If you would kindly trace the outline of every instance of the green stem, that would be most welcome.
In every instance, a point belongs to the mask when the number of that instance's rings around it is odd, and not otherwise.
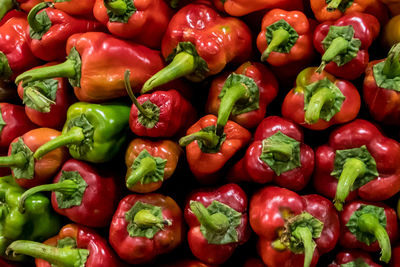
[[[336,10],[339,6],[341,4],[342,0],[332,0],[327,6],[327,10],[331,12]]]
[[[55,5],[51,2],[42,2],[38,4],[31,9],[27,17],[27,20],[31,29],[35,32],[39,32],[43,31],[44,27],[44,25],[37,20],[36,15],[42,10],[49,7],[53,7]]]
[[[171,0],[170,2],[170,6],[175,9],[176,8],[178,7],[180,0]]]
[[[151,119],[152,117],[152,115],[146,110],[143,107],[138,101],[134,94],[130,84],[130,76],[131,72],[128,70],[126,70],[124,76],[124,80],[125,88],[134,105],[135,105],[139,112],[140,113],[144,116]]]
[[[273,31],[272,35],[272,39],[270,43],[269,43],[267,47],[262,54],[261,59],[261,61],[266,61],[269,56],[271,52],[275,51],[278,47],[287,43],[290,37],[290,35],[288,31],[282,28],[278,28],[280,29]]]
[[[9,245],[7,249],[6,254],[10,254],[11,251],[14,254],[22,254],[31,256],[35,258],[39,258],[57,266],[70,267],[80,266],[84,266],[84,262],[86,262],[86,258],[88,255],[88,250],[84,249],[71,248],[69,247],[59,248],[55,247],[32,241],[22,240],[18,240]]]
[[[196,68],[195,59],[193,55],[189,53],[185,52],[179,52],[174,58],[170,64],[158,72],[145,82],[141,91],[142,94],[147,92],[151,90],[156,87],[160,86],[178,78],[183,77],[194,72]]]
[[[153,215],[150,210],[146,209],[143,209],[136,213],[134,217],[133,222],[141,228],[149,228],[153,226],[156,226],[162,229],[164,225],[168,224],[168,221],[159,218]]]
[[[0,51],[0,77],[4,79],[8,79],[11,77],[12,73],[12,71],[8,61],[8,59],[4,53]]]
[[[105,0],[104,3],[107,9],[113,13],[117,15],[123,15],[126,13],[127,9],[127,5],[125,1],[123,0]]]
[[[196,140],[201,141],[205,146],[209,148],[213,148],[217,146],[219,141],[219,136],[212,132],[199,131],[199,132],[194,133],[183,137],[179,140],[179,144],[182,146],[186,146],[190,144],[192,142]]]
[[[322,61],[321,64],[316,71],[316,72],[321,73],[327,64],[328,63],[332,61],[336,56],[346,52],[348,48],[349,44],[349,41],[348,41],[342,37],[336,37],[332,42],[322,57]]]
[[[366,166],[364,162],[356,158],[348,158],[344,164],[343,169],[338,181],[336,193],[334,200],[334,204],[337,210],[340,211],[343,209],[343,204],[349,193],[356,179],[364,175],[366,170]]]
[[[46,112],[44,113],[50,112],[50,105],[53,104],[57,104],[55,103],[57,102],[53,101],[45,96],[36,89],[32,87],[28,87],[24,89],[24,93],[29,99],[31,101],[35,104],[34,105],[38,107],[38,110],[43,110]]]
[[[219,212],[214,214],[210,215],[207,209],[205,208],[203,204],[197,201],[191,201],[190,204],[190,208],[193,213],[197,218],[200,223],[206,228],[212,231],[214,231],[220,233],[226,232],[229,227],[229,221],[227,217],[223,214]]]
[[[129,176],[126,181],[126,186],[129,188],[133,187],[136,183],[140,181],[147,175],[155,171],[157,166],[155,161],[154,158],[150,157],[146,157],[142,159],[141,159],[140,163],[137,169],[131,172]]]
[[[400,43],[398,43],[392,47],[385,62],[382,73],[387,77],[391,79],[400,76]]]
[[[292,233],[292,235],[301,241],[304,247],[304,267],[309,267],[311,263],[313,256],[315,248],[315,244],[313,240],[311,230],[307,227],[297,227]]]
[[[74,126],[67,132],[62,134],[39,147],[34,154],[34,159],[39,159],[51,151],[63,146],[71,144],[78,144],[84,140],[85,136],[81,127]]]
[[[371,234],[375,236],[378,241],[379,245],[381,249],[381,255],[380,260],[384,261],[385,263],[389,263],[389,262],[391,258],[391,245],[389,237],[387,232],[384,227],[380,224],[378,219],[377,218],[377,217],[372,214],[367,213],[362,215],[361,215],[358,221],[358,224],[359,228],[362,232],[366,232]]]
[[[285,161],[287,161],[291,159],[293,154],[293,145],[285,143],[267,142],[266,141],[263,145],[262,152],[269,153],[273,153],[274,158],[278,160]]]
[[[26,157],[24,156],[23,152],[18,152],[18,153],[8,156],[6,156],[0,157],[0,167],[13,167],[22,168],[26,165],[27,161]]]
[[[218,112],[217,126],[216,133],[217,135],[221,135],[232,111],[237,101],[241,99],[246,97],[247,93],[247,88],[243,83],[239,83],[227,89],[225,94],[222,98],[220,104]]]
[[[335,97],[335,94],[328,88],[324,87],[316,92],[311,98],[308,105],[307,109],[305,113],[305,121],[307,124],[311,124],[315,123],[319,120],[320,116],[320,113],[322,109],[325,104],[334,101]]]
[[[5,14],[14,8],[14,4],[13,0],[0,0],[0,21],[4,16]]]

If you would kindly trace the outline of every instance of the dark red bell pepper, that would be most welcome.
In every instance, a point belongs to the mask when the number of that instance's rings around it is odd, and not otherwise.
[[[366,251],[372,252],[381,250],[381,255],[380,260],[386,263],[389,263],[391,256],[391,243],[397,238],[398,230],[397,218],[395,210],[384,204],[376,203],[371,203],[363,201],[353,201],[353,202],[346,204],[343,210],[340,214],[341,230],[340,245],[346,248],[359,248]]]
[[[276,8],[287,10],[303,10],[303,0],[254,0],[250,1],[246,0],[212,0],[216,6],[220,6],[222,1],[223,10],[232,16],[241,16],[261,10],[268,10]]]
[[[365,200],[372,201],[380,201],[388,199],[400,191],[400,144],[396,141],[386,137],[371,123],[364,120],[359,119],[335,129],[330,135],[328,144],[318,147],[316,151],[316,166],[313,178],[315,190],[323,195],[334,199],[335,207],[340,211],[345,200],[352,200],[357,196]]]
[[[109,242],[121,259],[131,264],[137,264],[149,262],[159,255],[167,253],[171,251],[181,243],[183,238],[183,231],[182,212],[180,208],[172,198],[159,194],[152,193],[152,194],[139,195],[135,194],[129,195],[122,199],[113,217],[110,228],[109,235]]]
[[[250,258],[248,259],[247,259],[243,266],[244,267],[266,267],[266,265],[262,262],[263,261],[257,258]]]
[[[283,116],[294,121],[304,127],[314,130],[323,130],[335,124],[340,124],[348,122],[356,118],[361,105],[361,99],[357,88],[349,81],[338,79],[324,71],[320,73],[315,72],[316,67],[308,67],[297,75],[295,86],[286,96],[281,107]]]
[[[248,27],[240,19],[229,17],[223,17],[212,8],[210,3],[204,1],[185,6],[176,13],[171,19],[166,32],[163,38],[161,51],[163,56],[170,64],[153,76],[144,84],[141,92],[145,93],[160,85],[184,76],[190,80],[197,82],[203,80],[205,77],[216,74],[222,71],[228,63],[241,63],[249,58],[251,53],[252,48],[251,33]]]
[[[206,108],[206,113],[210,113],[218,116],[217,127],[223,128],[229,118],[233,121],[246,128],[253,128],[257,126],[265,116],[267,107],[272,100],[274,100],[278,92],[278,82],[274,76],[263,64],[254,62],[245,62],[234,72],[230,74],[226,73],[221,75],[213,80],[209,93]]]
[[[35,258],[36,267],[67,266],[103,267],[122,267],[126,265],[120,261],[108,244],[106,240],[93,230],[83,226],[75,224],[68,224],[61,229],[58,235],[49,239],[42,243],[20,240],[13,242],[8,248],[8,253],[13,253],[29,255]]]
[[[175,261],[171,263],[168,264],[164,264],[158,267],[217,267],[217,265],[212,265],[206,264],[198,260],[183,259],[181,260]]]
[[[392,258],[390,264],[391,267],[396,267],[400,266],[400,247],[398,244],[397,246],[393,248],[392,253]]]
[[[104,227],[108,226],[118,203],[118,192],[116,183],[114,177],[110,176],[103,176],[92,166],[84,162],[73,159],[69,159],[62,167],[52,184],[41,185],[31,188],[23,193],[19,202],[19,211],[23,214],[25,199],[38,192],[48,191],[52,192],[51,198],[53,209],[61,215],[65,216],[75,223],[91,227]]]
[[[366,266],[373,267],[382,267],[382,266],[374,262],[370,254],[360,250],[345,250],[343,251],[342,251],[337,254],[335,259],[332,263],[327,266],[330,267],[344,267],[348,266],[361,267],[363,266],[368,267]]]
[[[320,255],[324,254],[332,250],[335,246],[339,238],[340,230],[339,218],[334,207],[330,201],[318,195],[309,195],[301,196],[287,189],[273,186],[265,187],[254,194],[250,202],[249,215],[251,227],[259,237],[258,246],[258,251],[265,264],[270,267],[279,267],[316,266]]]
[[[304,188],[310,179],[314,169],[314,153],[311,147],[304,144],[303,131],[299,126],[292,122],[277,116],[271,116],[264,119],[259,125],[255,133],[254,140],[249,146],[243,158],[233,166],[228,175],[228,179],[235,182],[242,181],[256,182],[262,184],[269,183],[273,183],[292,190],[298,191]]]
[[[367,66],[369,59],[368,49],[374,40],[378,37],[380,30],[380,25],[378,20],[373,16],[369,14],[356,12],[346,15],[335,21],[328,21],[321,24],[314,30],[314,47],[322,56],[322,61],[320,66],[317,71],[321,72],[324,68],[330,73],[337,77],[353,80],[361,76],[364,72]]]
[[[236,247],[246,242],[250,236],[250,228],[248,223],[247,210],[247,197],[244,191],[236,184],[227,184],[216,189],[200,189],[188,196],[184,213],[185,219],[190,229],[188,233],[188,241],[190,249],[195,256],[202,261],[209,264],[221,264],[228,260],[234,252]]]

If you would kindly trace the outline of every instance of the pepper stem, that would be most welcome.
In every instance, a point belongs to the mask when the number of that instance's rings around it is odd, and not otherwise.
[[[342,37],[336,37],[331,43],[326,51],[322,57],[322,61],[321,64],[316,71],[316,72],[321,73],[324,69],[327,64],[328,63],[332,61],[336,56],[346,52],[348,48],[349,45],[349,41],[348,41]]]
[[[84,266],[89,253],[88,249],[80,249],[68,247],[60,248],[55,247],[32,241],[22,240],[18,240],[10,244],[6,250],[6,254],[10,254],[11,252],[14,254],[22,254],[31,256],[35,258],[39,258],[57,266],[71,267],[78,266]]]
[[[203,204],[197,201],[191,201],[190,204],[190,208],[191,210],[197,218],[200,223],[206,228],[213,231],[220,233],[222,233],[226,232],[229,227],[229,221],[227,217],[223,214],[219,212],[214,214],[210,215],[208,211],[204,206]]]
[[[342,1],[343,0],[332,0],[327,6],[327,10],[331,12],[336,10],[339,6]]]
[[[63,146],[71,144],[78,144],[82,141],[84,140],[85,136],[81,127],[74,126],[67,132],[63,134],[62,134],[46,143],[41,146],[35,151],[34,156],[35,159],[39,159],[51,151]]]
[[[282,28],[280,28],[272,32],[272,39],[267,48],[266,48],[262,54],[261,59],[261,61],[266,61],[269,56],[271,52],[275,51],[280,45],[283,45],[287,43],[290,37],[290,35],[288,31]]]
[[[134,217],[133,222],[141,228],[149,228],[153,226],[156,226],[162,229],[164,225],[168,225],[170,223],[166,220],[164,220],[157,217],[152,214],[150,210],[146,209],[143,209],[136,213]]]
[[[238,100],[242,99],[242,98],[246,97],[247,93],[247,88],[243,83],[239,83],[227,89],[225,95],[222,97],[219,108],[218,113],[217,125],[216,132],[217,135],[221,135],[228,120],[233,108]]]
[[[334,204],[337,210],[340,211],[343,209],[343,204],[349,193],[354,183],[357,178],[363,176],[366,170],[366,166],[364,162],[356,158],[348,158],[344,164],[343,169],[338,181],[336,194],[334,200]]]
[[[24,156],[23,152],[18,152],[18,153],[8,156],[6,156],[0,157],[0,167],[13,167],[22,168],[26,165],[27,161],[26,157]]]
[[[292,236],[296,237],[298,239],[303,243],[304,249],[304,267],[309,267],[311,264],[315,248],[315,244],[313,241],[312,234],[309,228],[307,227],[298,227],[292,232]]]
[[[189,53],[183,51],[175,55],[175,56],[171,63],[167,66],[158,72],[145,82],[141,91],[142,94],[147,92],[151,90],[156,87],[160,86],[178,78],[183,77],[194,72],[196,68],[195,59],[193,55]]]
[[[121,0],[113,0],[115,1],[109,0],[105,0],[104,3],[107,9],[113,13],[117,15],[123,15],[126,13],[127,9],[127,5],[125,1]]]
[[[176,8],[178,7],[180,0],[171,0],[170,2],[170,6],[175,9]]]
[[[0,21],[4,16],[4,15],[12,9],[13,9],[14,5],[14,4],[13,0],[0,0]]]
[[[391,256],[391,245],[389,237],[387,232],[384,227],[380,224],[378,219],[377,218],[377,217],[372,214],[367,213],[362,215],[361,215],[358,221],[358,224],[359,228],[362,232],[366,232],[371,234],[375,236],[378,241],[379,245],[381,249],[381,255],[380,260],[385,262],[386,263],[390,262]]]
[[[140,181],[147,175],[155,171],[157,166],[155,161],[154,158],[150,157],[146,157],[142,159],[141,159],[140,163],[137,169],[131,172],[129,176],[126,181],[126,186],[129,188],[133,187],[136,183]]]
[[[28,97],[30,101],[32,101],[34,105],[38,107],[38,110],[43,110],[45,113],[50,112],[50,107],[48,107],[52,104],[57,104],[55,103],[57,102],[53,101],[45,96],[36,89],[32,87],[28,87],[24,89],[24,92],[27,97]]]
[[[143,108],[143,107],[138,101],[134,94],[130,84],[130,74],[131,74],[130,70],[126,70],[124,74],[124,80],[125,88],[127,92],[133,103],[141,114],[146,117],[152,119],[152,117],[147,110]]]
[[[6,56],[3,52],[0,51],[0,77],[4,79],[8,79],[11,77],[12,73],[12,71],[9,64],[8,60]]]
[[[398,43],[392,47],[385,62],[382,72],[385,76],[391,79],[400,76],[400,43]]]
[[[219,136],[215,134],[217,133],[212,132],[200,131],[183,137],[179,140],[179,144],[182,146],[186,146],[190,144],[192,142],[196,140],[201,141],[205,146],[209,148],[213,148],[217,146],[219,141]]]
[[[262,152],[269,153],[273,153],[273,157],[278,160],[285,161],[287,161],[291,159],[293,154],[293,145],[282,142],[281,143],[271,142],[265,142],[263,145]]]
[[[38,4],[31,9],[27,17],[27,20],[30,27],[34,32],[40,32],[44,30],[44,26],[41,22],[37,20],[36,15],[42,10],[49,7],[54,7],[54,4],[51,2],[42,2]]]
[[[331,102],[335,99],[335,94],[328,88],[324,87],[316,92],[311,98],[308,105],[307,109],[305,113],[305,121],[307,124],[311,124],[315,123],[319,120],[320,116],[320,113],[324,105]]]

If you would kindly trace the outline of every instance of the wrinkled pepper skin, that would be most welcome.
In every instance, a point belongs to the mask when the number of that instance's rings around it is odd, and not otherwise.
[[[249,217],[252,228],[260,238],[257,246],[259,254],[266,265],[271,267],[308,266],[316,266],[320,255],[324,254],[332,250],[335,246],[339,238],[340,230],[339,217],[334,207],[331,202],[323,197],[314,194],[310,195],[301,196],[290,190],[278,187],[270,186],[265,187],[254,194],[250,202]],[[295,254],[282,243],[284,240],[285,230],[283,231],[285,224],[289,224],[298,217],[304,215],[303,211],[307,213],[324,225],[318,238],[310,236],[312,242],[316,243],[315,249],[310,250],[307,258],[304,253],[299,254]],[[296,238],[293,232],[302,227],[298,227],[291,233],[289,233],[291,239]],[[308,264],[304,261],[306,257]],[[307,226],[308,231],[312,232]]]
[[[335,129],[330,135],[328,144],[318,147],[315,152],[316,160],[316,166],[313,179],[314,187],[318,193],[330,198],[335,198],[335,204],[341,205],[345,200],[351,200],[357,197],[369,201],[383,201],[395,195],[400,189],[400,171],[398,167],[398,163],[400,159],[400,144],[394,140],[386,137],[371,123],[364,120],[358,119],[352,122]],[[340,174],[340,180],[330,174],[334,171],[335,160],[339,151],[356,148],[362,148],[362,145],[366,147],[367,151],[372,157],[376,165],[376,172],[372,169],[368,172],[373,180],[359,180],[368,178],[363,171],[369,169],[361,164],[356,163],[348,163],[348,167],[344,166]],[[370,159],[363,161],[358,155],[349,155],[343,157],[346,163],[348,159],[362,161],[363,165],[368,164],[374,165],[373,163],[369,163]],[[346,182],[346,186],[343,184],[338,192],[338,181]],[[359,174],[357,171],[349,174],[352,168],[360,169]],[[353,185],[361,187],[351,191]],[[357,179],[361,182],[355,185],[354,183]]]
[[[215,189],[200,189],[190,194],[185,207],[184,216],[189,227],[188,238],[189,247],[196,258],[208,264],[221,264],[228,260],[238,246],[246,242],[250,237],[250,229],[247,214],[247,207],[248,203],[246,194],[237,184],[227,184],[223,186]],[[197,217],[196,213],[192,211],[192,202],[197,202],[207,209],[215,200],[229,207],[237,212],[240,219],[239,223],[234,229],[237,235],[237,241],[230,242],[225,244],[219,244],[211,243],[203,233],[200,228],[202,224],[205,228],[207,226],[202,220]],[[213,214],[223,215],[220,211]]]
[[[164,0],[121,0],[120,3],[126,3],[131,2],[136,9],[134,12],[126,8],[119,9],[105,6],[105,3],[113,3],[109,0],[96,0],[93,12],[97,20],[106,25],[108,30],[114,35],[124,38],[131,39],[136,42],[152,48],[159,49],[161,46],[161,41],[172,15],[172,11]],[[109,17],[108,12],[111,12],[116,18],[112,20]],[[122,13],[118,15],[114,12]],[[124,17],[126,16],[130,17],[127,19]]]
[[[277,95],[279,88],[278,83],[274,75],[263,64],[255,62],[245,62],[236,70],[233,73],[246,76],[253,80],[258,88],[259,93],[258,108],[250,111],[238,114],[231,114],[229,119],[248,129],[256,127],[265,116],[267,107]],[[213,80],[208,96],[206,107],[206,113],[218,115],[220,108],[221,100],[220,95],[226,80],[230,74],[226,73],[219,76]],[[242,102],[247,100],[249,102],[244,96],[243,101],[240,99],[236,102],[239,106]]]
[[[172,198],[162,195],[153,193],[151,194],[139,195],[135,194],[129,195],[122,199],[113,217],[110,228],[109,237],[109,242],[121,259],[131,264],[138,264],[152,261],[157,255],[168,253],[180,244],[183,238],[183,231],[182,212],[180,208]],[[152,238],[141,236],[130,235],[127,229],[128,225],[134,222],[126,220],[126,214],[140,202],[161,209],[161,218],[155,216],[151,216],[154,220],[150,222],[144,220],[142,211],[149,211],[149,209],[145,208],[136,213],[134,217],[135,223],[146,228],[156,224],[162,224]]]
[[[316,67],[308,67],[297,75],[295,86],[286,96],[282,104],[281,110],[284,117],[290,119],[306,128],[314,130],[323,130],[333,125],[346,123],[355,119],[359,111],[361,104],[361,99],[357,89],[353,84],[348,81],[336,78],[327,72],[324,71],[320,74],[315,71]],[[337,87],[345,98],[340,106],[340,109],[327,121],[320,117],[325,105],[328,111],[333,109],[329,102],[331,97],[320,101],[316,92],[309,100],[310,113],[308,113],[304,110],[305,104],[306,87],[317,82],[327,79],[336,87]],[[315,104],[316,109],[320,111],[313,112],[312,104]],[[325,86],[322,85],[317,88],[322,88]]]
[[[56,9],[61,10],[72,16],[81,16],[90,18],[93,17],[93,11],[94,5],[96,0],[87,0],[83,1],[79,0],[66,0],[64,1],[50,0],[50,2],[53,2]]]
[[[272,9],[277,8],[287,10],[298,10],[303,11],[303,1],[301,0],[256,0],[249,2],[245,0],[225,0],[227,1],[214,0],[215,5],[218,2],[223,2],[224,11],[232,16],[241,16],[246,15],[255,11],[266,9]]]
[[[243,158],[233,166],[228,175],[228,179],[235,182],[244,181],[253,182],[261,184],[269,183],[273,183],[291,190],[298,191],[302,189],[308,184],[314,169],[314,153],[313,149],[304,143],[304,136],[301,127],[291,121],[285,119],[277,116],[269,116],[260,123],[256,130],[253,142],[249,146]],[[295,140],[300,142],[299,147],[300,166],[283,172],[279,175],[265,162],[260,158],[263,150],[263,141],[277,133],[278,131]],[[272,153],[278,156],[279,152],[277,151]]]
[[[134,192],[141,193],[147,193],[152,192],[160,188],[165,180],[169,179],[174,173],[177,167],[179,160],[183,153],[183,151],[177,143],[169,140],[164,140],[154,141],[138,138],[132,140],[129,145],[125,155],[125,163],[127,167],[127,171],[125,179],[128,189]],[[150,163],[143,162],[143,159],[140,160],[141,165],[140,165],[134,169],[134,163],[138,157],[145,149],[149,154],[146,158],[152,159]],[[157,164],[153,164],[160,159],[166,162],[161,164],[160,170]]]
[[[327,267],[341,267],[343,263],[344,264],[349,263],[359,263],[357,262],[369,264],[368,265],[368,266],[373,267],[380,267],[382,266],[374,262],[371,256],[367,253],[363,251],[359,250],[345,250],[343,251],[342,251],[337,254],[335,260]]]
[[[318,25],[314,32],[314,47],[322,56],[326,51],[322,42],[328,34],[331,26],[352,26],[354,30],[354,34],[353,39],[358,39],[361,43],[360,48],[354,50],[358,52],[350,61],[339,67],[336,62],[324,62],[324,56],[321,66],[326,65],[325,70],[337,77],[349,80],[353,80],[361,76],[364,72],[367,66],[369,59],[368,49],[374,40],[378,37],[380,30],[380,25],[378,20],[374,16],[364,13],[359,13],[357,12],[346,15],[335,21],[328,21]],[[338,54],[348,54],[348,52]]]

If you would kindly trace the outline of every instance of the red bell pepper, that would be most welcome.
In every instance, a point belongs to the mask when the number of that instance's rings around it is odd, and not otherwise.
[[[106,240],[93,230],[83,226],[75,224],[68,224],[61,229],[58,235],[47,240],[43,243],[21,240],[13,242],[8,248],[8,253],[13,252],[13,253],[29,255],[36,258],[35,261],[36,267],[67,266],[104,267],[120,267],[124,266],[109,246]]]
[[[400,125],[400,81],[398,77],[400,76],[400,44],[393,46],[386,59],[371,61],[366,70],[363,87],[363,97],[369,111],[373,118],[378,121],[387,124],[396,125]]]
[[[22,187],[29,188],[45,183],[57,173],[61,166],[68,159],[68,151],[64,148],[58,148],[43,156],[40,160],[36,160],[33,158],[33,154],[40,146],[61,134],[59,131],[48,128],[38,128],[27,132],[20,137],[14,139],[9,146],[8,156],[0,157],[0,167],[10,167],[12,171],[13,176],[18,184]]]
[[[93,17],[93,10],[95,3],[96,0],[84,0],[86,1],[78,0],[50,0],[48,1],[53,2],[56,9],[61,10],[70,15],[75,16]]]
[[[357,88],[352,84],[345,80],[337,79],[325,71],[320,74],[316,72],[314,67],[308,67],[297,75],[295,87],[286,95],[281,108],[283,116],[294,121],[304,127],[314,130],[323,130],[333,125],[345,123],[355,119],[360,109],[361,101]]]
[[[206,264],[198,260],[194,260],[184,259],[183,260],[179,260],[171,263],[169,264],[164,264],[159,267],[217,267],[216,265],[212,265]]]
[[[179,140],[179,144],[186,147],[186,153],[187,161],[192,172],[199,182],[205,184],[215,183],[221,174],[222,169],[229,159],[233,157],[237,151],[245,147],[249,142],[251,138],[251,133],[247,130],[236,123],[231,121],[228,121],[224,128],[223,134],[217,135],[216,132],[217,117],[213,115],[206,115],[189,128],[187,132],[187,136],[183,137]]]
[[[132,39],[134,41],[152,48],[159,48],[161,45],[161,41],[172,15],[172,11],[164,0],[147,0],[143,1],[137,0],[119,0],[115,1],[109,0],[96,0],[93,12],[97,20],[106,25],[109,31],[114,35],[124,38]]]
[[[398,162],[400,162],[400,144],[394,140],[386,137],[372,124],[364,120],[358,119],[336,129],[330,135],[328,144],[318,147],[316,151],[316,167],[314,175],[314,186],[317,192],[330,198],[334,198],[335,206],[340,211],[345,200],[353,200],[357,195],[362,199],[370,201],[380,201],[388,199],[400,191],[400,168]]]
[[[28,13],[35,5],[43,1],[44,0],[1,0],[0,3],[0,20],[4,19],[6,14],[10,13],[13,9],[17,7],[20,10],[22,10]]]
[[[321,73],[324,68],[330,73],[337,77],[353,80],[361,76],[364,72],[367,66],[369,59],[368,49],[374,40],[378,37],[380,30],[380,26],[379,22],[374,16],[364,13],[352,13],[342,17],[335,21],[328,21],[321,24],[314,30],[314,47],[322,56],[322,61],[317,71]]]
[[[363,250],[371,252],[381,250],[381,255],[380,260],[389,263],[391,256],[391,244],[397,237],[398,229],[396,212],[391,208],[385,204],[373,203],[362,201],[354,201],[346,205],[340,215],[341,228],[340,245],[346,248],[359,248]]]
[[[210,3],[194,3],[186,6],[179,10],[171,19],[162,41],[162,47],[161,52],[164,57],[170,64],[146,81],[142,89],[142,93],[148,92],[154,88],[170,81],[184,76],[190,80],[197,82],[203,80],[205,77],[219,73],[224,69],[227,63],[241,63],[249,58],[252,48],[251,33],[248,27],[243,22],[238,19],[230,17],[223,17],[212,8]]]
[[[65,216],[76,223],[91,227],[104,227],[108,226],[118,203],[118,197],[117,186],[112,176],[103,177],[95,168],[88,164],[74,159],[69,159],[62,167],[52,184],[41,185],[31,188],[23,193],[19,202],[19,211],[23,214],[25,199],[38,192],[48,191],[52,192],[51,198],[53,209],[61,215]]]
[[[268,9],[272,9],[277,8],[287,10],[298,10],[303,11],[303,0],[254,0],[250,1],[244,0],[213,0],[215,6],[220,5],[221,4],[216,2],[222,2],[224,11],[233,16],[241,16],[261,10]]]
[[[346,250],[339,252],[336,256],[335,261],[328,265],[328,267],[356,266],[354,267],[361,266],[378,267],[382,267],[382,266],[374,262],[371,256],[367,253],[360,250]]]
[[[63,78],[55,78],[32,82],[24,84],[21,81],[18,86],[18,94],[25,105],[25,113],[32,122],[42,127],[46,127],[59,129],[64,125],[66,118],[66,111],[72,103],[74,99],[70,90],[67,79]],[[44,65],[43,67],[57,64],[55,61]]]
[[[131,264],[136,264],[150,262],[158,255],[167,253],[171,251],[181,243],[183,236],[182,211],[173,199],[167,196],[153,193],[153,194],[138,195],[136,194],[129,195],[122,199],[113,217],[110,228],[109,235],[109,239],[110,243],[121,259]]]
[[[392,252],[392,256],[390,264],[391,267],[396,267],[400,266],[400,247],[398,244],[397,246],[393,248]]]
[[[221,264],[228,260],[234,252],[236,247],[246,242],[250,236],[250,228],[248,223],[247,210],[247,197],[244,191],[236,184],[227,184],[216,189],[199,190],[189,195],[184,212],[185,219],[190,228],[188,235],[188,240],[189,246],[193,254],[200,260],[209,264]]]
[[[260,238],[258,242],[258,251],[265,264],[270,267],[275,267],[290,266],[294,267],[301,266],[307,267],[316,265],[318,261],[319,256],[332,250],[335,246],[339,238],[340,230],[339,219],[334,207],[330,201],[318,195],[309,195],[301,196],[287,189],[273,186],[265,187],[254,194],[250,202],[249,215],[251,227]]]
[[[278,82],[272,73],[261,63],[249,62],[245,62],[234,72],[230,74],[226,73],[221,75],[213,80],[209,93],[206,108],[206,113],[210,113],[218,116],[217,127],[223,129],[226,123],[229,118],[233,121],[246,128],[253,128],[257,126],[265,116],[267,107],[272,100],[277,96],[278,90]]]
[[[248,181],[263,184],[272,182],[282,187],[297,191],[303,189],[307,184],[314,169],[314,153],[311,147],[304,144],[303,131],[298,125],[288,120],[275,116],[271,116],[264,119],[258,126],[254,137],[254,141],[250,144],[243,158],[233,166],[228,175],[229,181]]]
[[[259,259],[253,258],[249,258],[245,263],[243,267],[266,267],[266,265]]]
[[[129,145],[125,155],[125,163],[128,168],[125,179],[127,188],[133,192],[146,193],[154,191],[160,188],[165,180],[169,179],[174,173],[183,151],[177,143],[169,140],[152,141],[144,139],[136,138]]]

